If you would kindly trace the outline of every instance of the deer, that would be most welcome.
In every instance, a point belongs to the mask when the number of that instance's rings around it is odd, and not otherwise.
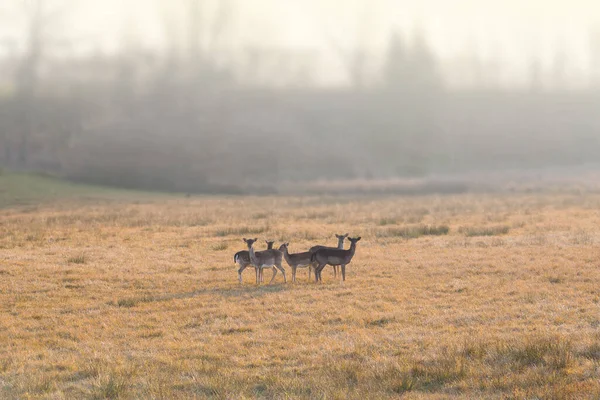
[[[347,233],[343,235],[334,234],[338,240],[338,244],[337,249],[344,249],[343,248],[344,239],[348,236],[348,233]],[[332,249],[336,249],[335,247],[330,247],[321,245],[317,245],[310,248],[309,250],[312,254],[318,250],[326,248]],[[338,266],[336,265],[337,266],[333,266],[334,273],[334,277],[337,277],[338,273]],[[309,278],[310,280],[310,276],[311,270],[309,267]]]
[[[311,255],[311,263],[317,263],[317,267],[315,269],[315,276],[316,282],[322,281],[321,272],[326,265],[341,265],[342,281],[345,281],[345,266],[350,263],[355,253],[356,248],[356,244],[362,237],[352,238],[347,238],[351,243],[349,250],[323,248],[318,250]]]
[[[311,262],[311,258],[313,253],[310,251],[298,253],[290,254],[288,249],[289,243],[283,243],[279,248],[288,264],[292,269],[292,282],[296,283],[296,272],[297,268],[309,267],[309,279],[310,281],[311,269],[313,268],[313,264]]]
[[[240,267],[238,271],[238,278],[241,285],[242,282],[242,273],[248,265],[253,265],[250,261],[249,250],[243,250],[238,252],[234,256],[234,263],[238,264]],[[274,241],[265,241],[267,245],[267,250],[273,249]]]
[[[244,242],[247,244],[251,263],[256,269],[256,281],[258,285],[262,280],[262,269],[266,267],[273,267],[273,275],[269,283],[270,284],[274,279],[279,269],[282,273],[284,278],[284,282],[287,282],[286,273],[281,264],[283,256],[279,250],[272,249],[258,252],[255,252],[253,246],[257,239],[249,239],[243,238]]]

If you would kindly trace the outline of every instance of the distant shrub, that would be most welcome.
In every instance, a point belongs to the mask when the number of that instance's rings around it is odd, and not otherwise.
[[[378,237],[400,237],[408,239],[421,237],[422,236],[432,235],[436,236],[449,234],[449,227],[445,225],[433,226],[426,225],[417,226],[396,228],[389,228],[385,230],[379,231],[377,234]]]
[[[468,237],[481,236],[494,236],[506,234],[509,232],[510,228],[509,226],[493,226],[489,227],[460,227],[458,231]]]

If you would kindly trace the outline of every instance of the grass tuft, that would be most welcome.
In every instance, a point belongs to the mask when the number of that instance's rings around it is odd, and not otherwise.
[[[222,242],[211,245],[211,249],[214,251],[222,251],[227,249],[228,247],[228,243],[226,242]]]
[[[416,226],[397,228],[389,228],[384,230],[380,230],[376,233],[377,237],[400,237],[408,239],[418,238],[422,236],[429,236],[431,235],[436,236],[445,235],[449,233],[449,227],[445,225],[434,226],[432,225],[419,225],[421,226]]]
[[[504,344],[500,344],[497,351],[500,356],[504,355],[512,361],[522,368],[534,366],[546,366],[553,370],[560,370],[566,368],[570,363],[573,357],[573,350],[570,342],[560,338],[537,337],[528,339],[523,342],[513,342]]]
[[[252,215],[252,218],[257,220],[269,218],[267,217],[270,215],[265,212],[260,212]]]
[[[508,226],[490,226],[488,227],[460,227],[458,231],[468,237],[483,236],[495,236],[507,234],[511,228]]]
[[[578,231],[574,233],[571,239],[571,243],[575,245],[582,245],[586,246],[595,244],[594,243],[594,238],[592,234],[583,230],[578,230]]]
[[[234,235],[236,236],[243,235],[260,234],[268,231],[269,228],[267,226],[251,227],[243,226],[245,227],[232,227],[218,230],[214,232],[214,236],[218,237],[222,237]]]
[[[367,325],[372,326],[377,326],[382,327],[394,321],[394,318],[387,318],[383,317],[385,318],[381,318],[373,320],[368,322]]]
[[[382,226],[391,225],[395,225],[399,222],[398,221],[396,218],[384,217],[382,218],[380,218],[378,222],[378,225]]]
[[[221,331],[222,334],[227,335],[242,333],[252,332],[253,331],[251,328],[245,327],[240,327],[238,328],[232,328],[226,329]]]
[[[85,254],[81,253],[80,254],[73,256],[67,259],[68,264],[69,263],[76,264],[85,264],[87,260]]]
[[[124,398],[128,389],[127,378],[125,374],[117,373],[111,373],[110,375],[97,378],[94,384],[91,398],[101,400],[109,399],[110,400]]]
[[[592,360],[597,362],[600,361],[600,343],[593,343],[593,344],[586,346],[579,354],[587,359]]]
[[[135,307],[137,304],[141,303],[145,303],[155,301],[158,299],[154,296],[140,296],[142,297],[127,298],[119,299],[116,303],[117,306],[126,308]]]

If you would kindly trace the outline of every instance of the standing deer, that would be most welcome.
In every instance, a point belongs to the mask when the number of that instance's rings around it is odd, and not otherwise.
[[[351,243],[349,250],[323,248],[316,251],[311,257],[311,262],[318,264],[315,270],[315,276],[316,282],[322,281],[321,272],[326,265],[341,265],[342,280],[345,281],[345,266],[350,263],[355,253],[356,248],[356,244],[362,237],[358,237],[356,238],[347,238]]]
[[[288,250],[289,243],[283,243],[278,250],[282,252],[285,259],[288,264],[292,269],[292,282],[296,282],[296,269],[300,268],[309,267],[309,281],[310,279],[310,275],[313,265],[311,262],[311,258],[313,253],[309,251],[306,252],[290,254]]]
[[[240,267],[238,271],[238,278],[241,285],[242,282],[242,273],[248,265],[253,265],[250,261],[249,250],[243,250],[238,252],[234,256],[234,263],[238,264]],[[273,249],[274,241],[265,241],[267,244],[267,250]]]
[[[347,233],[343,235],[334,234],[338,240],[338,244],[337,249],[344,249],[343,248],[344,239],[348,236],[348,233]],[[309,250],[312,254],[318,250],[326,248],[331,249],[336,249],[335,247],[330,247],[321,245],[317,245],[310,248]],[[337,277],[338,271],[338,266],[336,265],[337,266],[333,266],[334,276],[335,277]],[[310,274],[311,270],[309,267],[309,280],[310,278]]]
[[[283,257],[282,253],[278,250],[273,249],[257,252],[254,251],[253,245],[258,239],[247,239],[243,238],[244,242],[247,244],[251,263],[256,269],[256,281],[258,285],[262,280],[263,267],[273,267],[273,275],[269,283],[270,284],[274,279],[277,273],[277,269],[281,271],[284,278],[284,282],[287,282],[285,270],[282,266],[281,263]]]

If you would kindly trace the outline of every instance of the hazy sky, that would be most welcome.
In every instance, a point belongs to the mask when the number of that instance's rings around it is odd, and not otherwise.
[[[600,29],[600,0],[329,0],[200,0],[205,4],[207,20],[212,18],[218,1],[229,1],[233,11],[230,16],[230,30],[223,45],[233,49],[254,45],[273,46],[330,52],[334,45],[348,50],[359,45],[377,52],[384,48],[390,32],[394,30],[407,34],[418,28],[426,35],[432,47],[443,60],[451,60],[475,50],[482,60],[499,59],[515,71],[523,71],[534,56],[540,58],[543,64],[551,64],[557,49],[564,53],[569,62],[571,72],[586,74],[589,63],[589,39],[591,30]],[[100,48],[108,52],[117,50],[124,44],[123,35],[147,47],[161,48],[165,42],[165,21],[169,20],[182,27],[185,21],[185,6],[189,0],[44,0],[48,9],[64,8],[63,16],[47,29],[50,34],[74,43],[74,48],[85,49]],[[22,5],[34,0],[0,0],[0,37],[22,38],[24,23]],[[336,69],[334,56],[328,59],[330,73]]]

